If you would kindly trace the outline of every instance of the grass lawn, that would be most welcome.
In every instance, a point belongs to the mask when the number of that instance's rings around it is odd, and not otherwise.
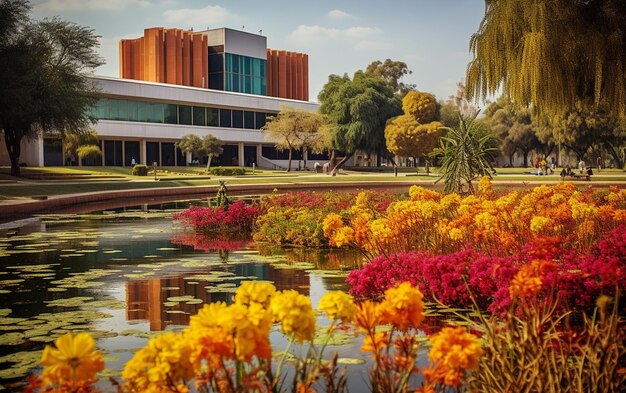
[[[397,177],[387,168],[382,168],[382,172],[377,172],[369,168],[363,171],[355,170],[343,171],[337,176],[322,175],[309,171],[296,171],[290,172],[260,169],[246,168],[246,175],[233,177],[206,175],[204,167],[160,167],[157,173],[158,181],[154,181],[152,173],[147,176],[133,176],[129,167],[22,167],[23,178],[9,177],[10,167],[0,167],[0,200],[23,198],[40,195],[48,196],[75,193],[169,187],[217,185],[219,180],[226,180],[228,184],[269,184],[313,182],[325,183],[336,182],[374,181],[403,182],[433,182],[437,181],[436,168],[431,171],[431,175],[427,177],[422,167],[417,174],[413,168],[403,168]],[[557,174],[546,176],[537,176],[530,174],[531,168],[498,168],[497,173],[494,177],[494,186],[498,187],[499,182],[519,182],[520,187],[531,186],[540,183],[550,183],[562,181]],[[592,181],[575,181],[576,185],[587,186],[599,181],[615,183],[626,182],[626,172],[619,170],[603,170],[593,176]]]

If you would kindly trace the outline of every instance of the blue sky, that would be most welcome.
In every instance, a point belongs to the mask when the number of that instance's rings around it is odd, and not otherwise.
[[[445,99],[456,91],[456,84],[464,78],[467,64],[471,58],[468,47],[471,34],[476,31],[484,13],[484,0],[425,0],[349,1],[243,0],[220,1],[212,0],[32,0],[32,16],[37,19],[55,16],[92,28],[102,37],[100,51],[107,64],[96,70],[96,74],[119,77],[118,43],[121,38],[135,38],[142,35],[144,28],[159,26],[199,30],[210,28],[227,27],[266,35],[269,48],[303,52],[309,54],[309,76],[310,100],[317,101],[317,95],[327,81],[330,74],[351,74],[374,61],[389,58],[406,62],[413,74],[405,77],[403,82],[416,84],[418,90],[431,92],[439,99]]]

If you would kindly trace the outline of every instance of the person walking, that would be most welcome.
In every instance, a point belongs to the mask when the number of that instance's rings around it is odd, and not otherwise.
[[[583,160],[581,156],[579,163],[578,164],[578,168],[581,175],[583,174],[586,167],[584,160]]]
[[[598,172],[600,171],[602,166],[603,160],[600,154],[597,158],[596,161]]]

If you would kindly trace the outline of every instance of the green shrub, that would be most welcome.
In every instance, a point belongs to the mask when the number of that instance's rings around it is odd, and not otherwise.
[[[146,165],[142,164],[137,164],[133,167],[132,171],[132,175],[137,176],[147,176],[148,174],[148,168]]]
[[[210,169],[210,174],[220,176],[230,176],[245,175],[246,173],[245,168],[239,167],[216,167]]]

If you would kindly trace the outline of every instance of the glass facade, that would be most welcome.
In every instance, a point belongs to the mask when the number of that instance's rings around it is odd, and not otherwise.
[[[208,107],[146,102],[119,99],[101,98],[89,114],[100,120],[110,120],[157,123],[216,127],[233,128],[260,129],[265,125],[266,117],[276,115],[272,113],[222,109]]]
[[[267,95],[266,68],[267,60],[228,53],[224,53],[224,59],[225,65],[224,74],[224,90],[228,91],[252,94],[261,95]]]

